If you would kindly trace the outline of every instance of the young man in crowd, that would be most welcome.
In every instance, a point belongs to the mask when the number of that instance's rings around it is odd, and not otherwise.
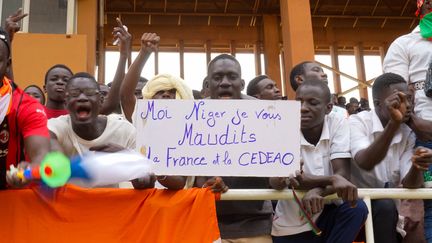
[[[305,61],[301,63],[300,63],[293,67],[293,68],[290,73],[290,84],[294,91],[296,91],[298,87],[302,84],[303,81],[308,80],[318,80],[328,84],[328,79],[326,74],[321,66],[315,62],[311,61]]]
[[[318,242],[334,242],[349,243],[353,241],[364,223],[368,213],[365,203],[357,198],[357,188],[349,182],[350,149],[349,144],[349,127],[346,119],[328,115],[332,109],[330,90],[325,83],[319,80],[308,80],[303,82],[296,92],[296,100],[301,101],[301,146],[300,150],[304,172],[298,173],[296,177],[291,179],[291,184],[288,178],[271,178],[270,182],[273,188],[280,190],[289,187],[295,187],[299,189],[308,190],[302,201],[308,213],[312,214],[318,228],[322,230],[322,235],[318,236],[313,233],[305,218],[301,216],[300,209],[294,200],[279,200],[276,209],[272,228],[273,242],[279,243]],[[343,203],[332,203],[324,205],[324,197],[335,192],[343,199]]]
[[[66,108],[65,99],[65,88],[67,83],[69,79],[73,74],[70,68],[62,64],[56,64],[48,69],[45,75],[45,79],[43,88],[46,93],[47,100],[44,108],[47,115],[48,119],[55,118],[64,115],[69,114]]]
[[[223,243],[234,242],[268,243],[273,242],[270,235],[272,220],[272,208],[271,201],[268,200],[264,201],[216,201],[216,207],[221,238]],[[209,62],[207,75],[210,97],[212,99],[255,99],[246,95],[240,93],[244,89],[245,83],[241,76],[241,68],[239,63],[233,56],[226,54],[221,54]],[[215,191],[219,191],[226,192],[228,188],[245,189],[250,189],[269,188],[268,178],[250,177],[214,177],[210,178],[204,177],[197,177],[196,185],[199,187],[205,186],[209,186]]]
[[[350,116],[349,120],[351,136],[351,153],[353,157],[352,174],[351,179],[358,187],[367,188],[388,188],[397,187],[401,184],[407,188],[417,188],[422,186],[423,182],[422,169],[427,168],[432,161],[432,151],[425,148],[417,148],[414,154],[414,135],[409,127],[405,124],[409,119],[412,111],[411,94],[405,81],[401,76],[391,73],[387,73],[378,77],[373,84],[372,93],[375,109],[371,111],[366,111]],[[374,226],[374,236],[376,242],[391,243],[399,242],[399,237],[396,230],[396,225],[398,221],[398,214],[394,200],[389,199],[372,200],[372,214]]]
[[[282,95],[275,82],[266,75],[259,75],[250,81],[247,87],[247,95],[252,96],[258,99],[265,100],[278,100],[282,99]]]
[[[52,139],[60,145],[61,150],[69,157],[79,154],[80,155],[88,151],[93,147],[98,147],[106,145],[115,144],[123,148],[131,149],[135,149],[135,129],[130,123],[105,116],[99,114],[101,100],[99,86],[96,80],[90,74],[84,73],[78,73],[71,77],[66,87],[66,103],[68,111],[68,115],[49,120],[48,125]]]
[[[24,90],[25,93],[34,98],[42,105],[44,105],[46,101],[44,93],[41,88],[40,88],[36,85],[28,85]]]
[[[414,111],[407,123],[414,132],[416,136],[416,146],[422,146],[432,148],[432,98],[426,96],[424,88],[425,84],[426,74],[432,58],[432,47],[430,25],[428,25],[432,17],[432,1],[428,0],[417,0],[417,10],[416,15],[421,17],[420,23],[412,32],[399,37],[391,44],[383,61],[383,70],[385,73],[389,72],[401,75],[409,85],[410,89],[414,90]],[[424,208],[424,224],[426,240],[432,243],[432,201],[425,199]],[[415,224],[422,223],[418,216],[422,216],[416,212],[420,212],[421,203],[417,202],[417,207],[412,206],[411,212],[416,213],[410,215],[410,220]],[[417,235],[412,238],[418,239],[421,236]],[[427,172],[429,177],[431,172]]]
[[[349,115],[357,114],[359,111],[360,106],[358,100],[354,98],[351,98],[349,103],[346,105],[346,109]]]
[[[65,90],[66,100],[66,104],[69,114],[48,120],[48,127],[50,131],[52,148],[55,150],[62,151],[66,156],[70,157],[78,155],[82,155],[90,150],[109,152],[115,152],[124,149],[135,149],[135,129],[129,122],[109,116],[99,115],[101,101],[99,85],[95,79],[89,73],[77,73],[69,79]]]
[[[328,85],[328,81],[327,76],[323,69],[320,65],[315,62],[309,61],[305,61],[294,66],[290,73],[290,85],[295,92],[299,86],[305,81],[310,80],[317,80],[322,82]],[[348,115],[347,109],[334,105],[332,109],[331,115],[335,115],[346,118]]]
[[[337,100],[337,102],[338,106],[344,108],[345,110],[346,104],[346,98],[343,96],[339,96]]]
[[[138,99],[143,99],[142,92],[142,90],[148,81],[147,79],[143,77],[139,77],[137,85],[136,85],[134,94],[137,100]]]
[[[26,94],[11,81],[6,75],[11,63],[10,41],[6,32],[0,28],[0,189],[4,189],[7,187],[6,180],[10,186],[19,186],[25,184],[18,177],[9,175],[6,178],[6,170],[8,170],[10,165],[14,165],[24,169],[29,164],[21,161],[27,161],[31,164],[39,164],[45,155],[50,149],[48,129],[47,128],[47,118],[43,108],[36,100]]]

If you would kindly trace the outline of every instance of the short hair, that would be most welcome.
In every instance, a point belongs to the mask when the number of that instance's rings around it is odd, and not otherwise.
[[[138,83],[147,83],[148,81],[149,80],[143,77],[140,77],[138,81]]]
[[[345,100],[346,103],[346,98],[343,96],[338,96],[338,102],[342,102],[342,100]]]
[[[33,88],[31,87],[35,88],[41,93],[43,102],[41,103],[45,104],[46,99],[43,91],[39,86],[31,84],[32,85],[28,85],[24,90],[24,92],[29,88]]]
[[[56,68],[61,68],[66,70],[71,73],[72,76],[73,74],[73,73],[71,69],[65,65],[63,64],[57,64],[53,66],[48,69],[45,75],[44,83],[46,84],[48,80],[48,76],[49,72]]]
[[[4,43],[6,47],[8,52],[7,57],[7,59],[9,59],[11,55],[10,42],[10,38],[8,32],[6,32],[1,26],[0,28],[0,40]]]
[[[80,78],[86,78],[92,80],[95,84],[98,90],[100,90],[100,88],[99,84],[96,80],[95,77],[88,73],[84,72],[79,72],[75,74],[69,79],[69,81],[66,85],[66,87],[68,87],[72,80]]]
[[[331,102],[331,93],[329,88],[328,85],[321,81],[320,80],[312,79],[313,80],[308,80],[304,81],[300,87],[312,86],[317,87],[324,92],[324,97],[327,97],[325,101],[329,103]]]
[[[260,75],[252,79],[249,83],[247,87],[247,95],[252,96],[253,96],[259,93],[258,84],[258,83],[264,79],[268,79],[270,78],[266,75]]]
[[[354,97],[351,97],[349,101],[349,103],[359,103],[358,99]]]
[[[402,76],[399,75],[394,73],[384,73],[375,79],[374,83],[372,86],[372,93],[373,99],[378,99],[380,94],[391,85],[394,84],[403,83],[407,83]]]
[[[233,56],[229,54],[224,53],[217,56],[210,61],[207,68],[207,72],[208,74],[209,70],[214,64],[216,62],[219,60],[226,59],[228,59],[234,62],[239,66],[240,74],[241,76],[241,66],[238,60]]]
[[[306,61],[302,62],[293,67],[290,73],[290,83],[293,90],[296,91],[298,87],[298,85],[295,79],[296,76],[300,75],[304,75],[305,73],[305,65],[310,63],[314,63],[311,61]]]

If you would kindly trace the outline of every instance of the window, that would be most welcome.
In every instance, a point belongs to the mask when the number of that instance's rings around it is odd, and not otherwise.
[[[28,29],[30,33],[45,33],[62,34],[66,33],[67,15],[67,6],[68,8],[67,0],[39,0],[35,1],[30,1],[29,29]]]
[[[23,0],[0,0],[0,5],[1,9],[0,13],[1,17],[1,26],[5,27],[4,26],[4,25],[6,18],[17,11],[17,9],[21,8],[23,5]]]

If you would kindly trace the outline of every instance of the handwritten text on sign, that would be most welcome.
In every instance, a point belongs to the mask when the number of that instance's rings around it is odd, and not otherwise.
[[[299,169],[300,131],[300,104],[295,101],[226,100],[141,100],[138,104],[135,120],[137,131],[137,148],[155,163],[157,175],[256,176],[286,176],[292,174]]]

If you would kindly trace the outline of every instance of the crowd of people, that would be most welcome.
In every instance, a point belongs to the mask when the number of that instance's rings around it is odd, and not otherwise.
[[[373,109],[369,108],[368,100],[351,98],[348,105],[344,96],[332,95],[328,87],[327,76],[321,66],[312,60],[299,63],[290,71],[290,84],[296,95],[295,99],[301,103],[300,139],[301,166],[295,176],[271,178],[253,177],[196,177],[155,175],[148,180],[138,178],[132,181],[133,188],[140,189],[157,187],[175,190],[193,187],[209,187],[212,191],[223,193],[231,188],[246,189],[298,189],[307,191],[300,203],[290,200],[281,200],[272,206],[272,201],[216,201],[216,209],[222,242],[353,242],[361,231],[368,214],[373,218],[375,242],[401,242],[405,232],[399,223],[400,209],[398,200],[384,199],[372,200],[372,211],[368,212],[366,205],[358,196],[358,188],[420,188],[424,186],[424,177],[432,163],[432,102],[418,83],[423,82],[432,56],[431,43],[420,35],[421,29],[415,29],[413,33],[400,37],[391,45],[384,62],[384,73],[375,80],[372,86]],[[112,35],[119,40],[120,55],[116,73],[112,82],[106,85],[97,82],[90,73],[72,71],[66,64],[56,64],[47,70],[43,88],[31,85],[22,90],[11,69],[11,42],[19,21],[26,16],[19,11],[7,18],[5,30],[0,29],[0,189],[25,187],[27,182],[6,171],[11,164],[23,168],[40,163],[45,154],[51,151],[60,151],[69,157],[91,151],[117,152],[126,149],[135,149],[136,132],[133,124],[138,99],[226,99],[285,100],[275,82],[267,75],[257,76],[245,87],[240,64],[233,55],[221,54],[210,61],[201,91],[192,91],[184,80],[169,74],[159,74],[149,80],[139,76],[152,52],[157,51],[160,38],[156,33],[144,33],[141,38],[141,47],[138,55],[126,73],[124,72],[131,45],[131,36],[118,18]],[[432,243],[432,202],[425,201],[425,237]],[[419,12],[425,17],[432,10],[430,0],[419,3]],[[325,195],[338,194],[339,200],[325,201]]]

